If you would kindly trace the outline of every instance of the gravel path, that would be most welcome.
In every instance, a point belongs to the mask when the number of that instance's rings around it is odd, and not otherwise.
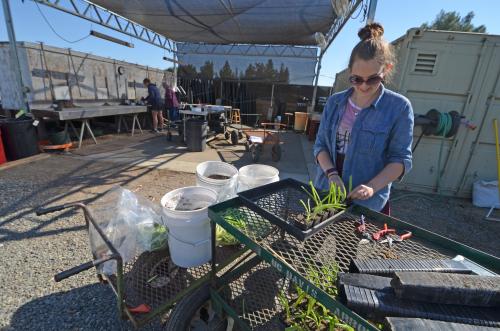
[[[0,172],[1,189],[0,196],[0,329],[13,330],[130,330],[132,325],[119,319],[115,297],[108,285],[99,285],[94,271],[90,270],[58,283],[53,282],[53,274],[91,259],[82,212],[64,211],[39,217],[34,214],[34,209],[48,201],[54,205],[66,202],[96,198],[114,185],[119,184],[133,190],[150,199],[158,201],[163,194],[175,188],[195,184],[194,175],[157,170],[130,168],[116,164],[88,162],[74,157],[56,155],[47,159],[23,166],[13,168]],[[144,330],[155,330],[160,328],[157,322]]]
[[[55,155],[50,158],[0,172],[0,330],[132,330],[131,325],[119,318],[114,295],[108,286],[99,284],[93,269],[58,283],[53,282],[53,274],[91,259],[87,234],[84,227],[84,219],[81,212],[66,211],[38,217],[34,213],[35,208],[47,202],[54,205],[72,201],[94,199],[114,185],[120,184],[154,201],[158,201],[163,194],[175,188],[195,184],[195,175],[167,171],[130,167],[113,163],[87,161],[76,157]],[[498,239],[500,224],[483,221],[486,210],[473,207],[469,201],[461,199],[428,198],[422,195],[410,195],[393,203],[393,214],[397,217],[500,257],[500,243]],[[161,330],[161,323],[157,320],[143,330]],[[400,199],[402,192],[395,192],[394,197]]]
[[[478,249],[495,256],[500,257],[500,242],[498,238],[500,231],[500,222],[485,221],[484,218],[488,210],[487,208],[482,208],[474,207],[469,199],[463,199],[429,195],[418,194],[400,191],[396,191],[391,197],[396,201],[392,203],[392,215],[395,217],[472,247]],[[496,217],[500,217],[497,213]]]

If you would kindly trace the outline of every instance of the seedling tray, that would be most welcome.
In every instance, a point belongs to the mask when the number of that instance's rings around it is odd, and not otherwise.
[[[311,193],[309,185],[293,179],[289,178],[283,180],[238,193],[241,200],[247,207],[301,241],[304,241],[323,229],[340,217],[344,214],[346,210],[341,211],[306,230],[300,228],[294,224],[298,219],[297,217],[305,212],[300,200],[306,202],[309,197],[304,189]],[[324,193],[319,192],[320,197],[324,197]]]

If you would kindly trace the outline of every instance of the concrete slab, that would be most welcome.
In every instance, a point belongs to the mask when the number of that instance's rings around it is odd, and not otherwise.
[[[133,165],[139,167],[171,170],[181,172],[194,173],[197,165],[203,161],[218,160],[232,164],[238,168],[253,163],[250,153],[245,150],[243,138],[238,145],[232,145],[221,136],[207,144],[206,150],[202,152],[189,152],[184,144],[179,142],[179,137],[174,135],[172,141],[167,141],[165,134],[144,133],[131,137],[127,135],[112,135],[99,138],[99,145],[89,145],[71,152],[76,157],[91,160]],[[307,139],[301,135],[289,132],[281,135],[282,157],[279,162],[272,161],[270,145],[265,146],[258,164],[266,164],[277,168],[283,178],[290,177],[307,183],[311,179],[308,168],[307,156],[303,149],[303,145],[307,148]]]

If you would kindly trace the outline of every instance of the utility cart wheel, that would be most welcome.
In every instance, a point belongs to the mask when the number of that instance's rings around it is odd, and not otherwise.
[[[252,157],[253,162],[257,163],[260,157],[261,149],[260,147],[259,149],[259,145],[253,144],[250,146],[250,150]]]
[[[238,135],[239,139],[243,139],[244,137],[242,132],[240,131],[238,131]]]
[[[180,301],[176,305],[171,313],[165,329],[167,331],[192,331],[202,330],[205,331],[224,331],[227,327],[227,320],[218,315],[212,310],[210,298],[210,283],[208,282],[186,296]]]
[[[237,145],[238,143],[238,139],[239,141],[238,135],[236,131],[231,131],[230,136],[231,136],[230,139],[231,137],[231,142],[233,145]]]
[[[230,139],[230,132],[228,131],[227,130],[224,134],[225,139],[228,140]]]
[[[274,144],[272,148],[272,159],[274,162],[278,162],[281,158],[281,146],[278,144]]]

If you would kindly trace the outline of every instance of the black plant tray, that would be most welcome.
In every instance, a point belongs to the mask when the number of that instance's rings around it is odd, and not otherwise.
[[[300,202],[300,199],[307,203],[308,196],[302,187],[306,188],[311,194],[309,185],[293,179],[289,178],[283,180],[262,186],[238,193],[240,199],[247,207],[301,241],[304,241],[326,227],[341,216],[348,209],[341,211],[306,230],[299,228],[295,223],[299,215],[304,213],[304,208]],[[321,198],[325,193],[318,192]]]

